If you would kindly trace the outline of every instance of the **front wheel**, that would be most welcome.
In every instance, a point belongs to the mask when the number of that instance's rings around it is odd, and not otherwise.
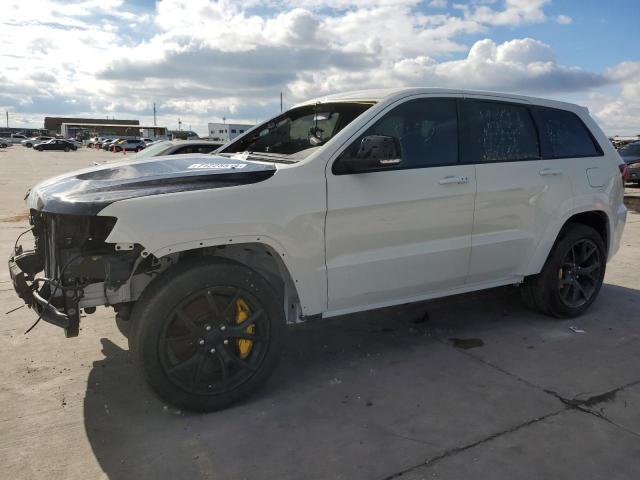
[[[582,314],[595,300],[602,286],[606,265],[606,247],[600,234],[593,228],[580,224],[570,224],[562,237],[553,248],[541,273],[532,279],[528,280],[522,288],[522,296],[527,305],[546,314],[560,318],[570,318]]]
[[[70,148],[68,147],[64,147],[64,151],[67,152],[71,151],[70,150]]]
[[[150,285],[133,309],[129,340],[134,360],[151,386],[162,399],[180,408],[197,411],[211,411],[220,409],[245,398],[267,380],[276,365],[284,340],[285,322],[282,304],[274,290],[262,276],[245,266],[227,261],[199,259],[176,266]]]

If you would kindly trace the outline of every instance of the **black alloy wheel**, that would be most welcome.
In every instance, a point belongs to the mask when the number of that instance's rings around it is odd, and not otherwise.
[[[520,290],[525,304],[531,308],[545,314],[559,318],[571,318],[583,314],[596,299],[603,282],[606,268],[607,252],[606,244],[601,234],[589,225],[568,223],[562,230],[540,273],[526,279]]]
[[[245,399],[268,379],[276,364],[283,346],[286,326],[281,293],[259,273],[243,265],[223,259],[194,258],[172,267],[152,282],[135,304],[131,317],[128,338],[134,362],[156,393],[165,401],[180,408],[197,411],[213,411]]]
[[[172,383],[190,394],[214,395],[236,388],[250,378],[258,369],[266,354],[265,346],[269,340],[269,320],[259,302],[249,292],[230,287],[217,287],[201,289],[188,296],[173,309],[169,316],[170,320],[166,322],[160,339],[158,355],[164,372]]]
[[[597,246],[591,239],[581,239],[573,244],[567,253],[560,268],[559,275],[559,295],[562,302],[569,308],[579,308],[588,302],[598,290],[603,266],[601,255]]]

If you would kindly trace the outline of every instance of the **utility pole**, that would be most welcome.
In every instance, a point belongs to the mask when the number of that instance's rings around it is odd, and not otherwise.
[[[7,109],[6,111],[6,127],[8,130],[9,126],[9,114]]]
[[[154,101],[153,106],[153,110],[154,126],[158,125],[156,123],[156,105]]]
[[[178,131],[181,131],[181,125],[182,123],[180,117],[178,120]]]
[[[283,94],[281,90],[280,95],[280,112],[284,111],[283,110]]]

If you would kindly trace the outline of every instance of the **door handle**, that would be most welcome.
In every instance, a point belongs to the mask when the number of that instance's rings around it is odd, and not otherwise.
[[[563,171],[560,169],[556,169],[546,168],[542,170],[539,173],[540,176],[553,176],[562,175]]]
[[[440,185],[455,184],[465,184],[469,183],[469,181],[468,177],[464,176],[448,176],[439,180],[438,182]]]

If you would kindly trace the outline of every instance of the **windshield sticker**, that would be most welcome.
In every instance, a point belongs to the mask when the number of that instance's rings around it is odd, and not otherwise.
[[[246,167],[247,164],[239,164],[241,163],[234,164],[212,163],[196,163],[190,165],[187,169],[240,169]]]

